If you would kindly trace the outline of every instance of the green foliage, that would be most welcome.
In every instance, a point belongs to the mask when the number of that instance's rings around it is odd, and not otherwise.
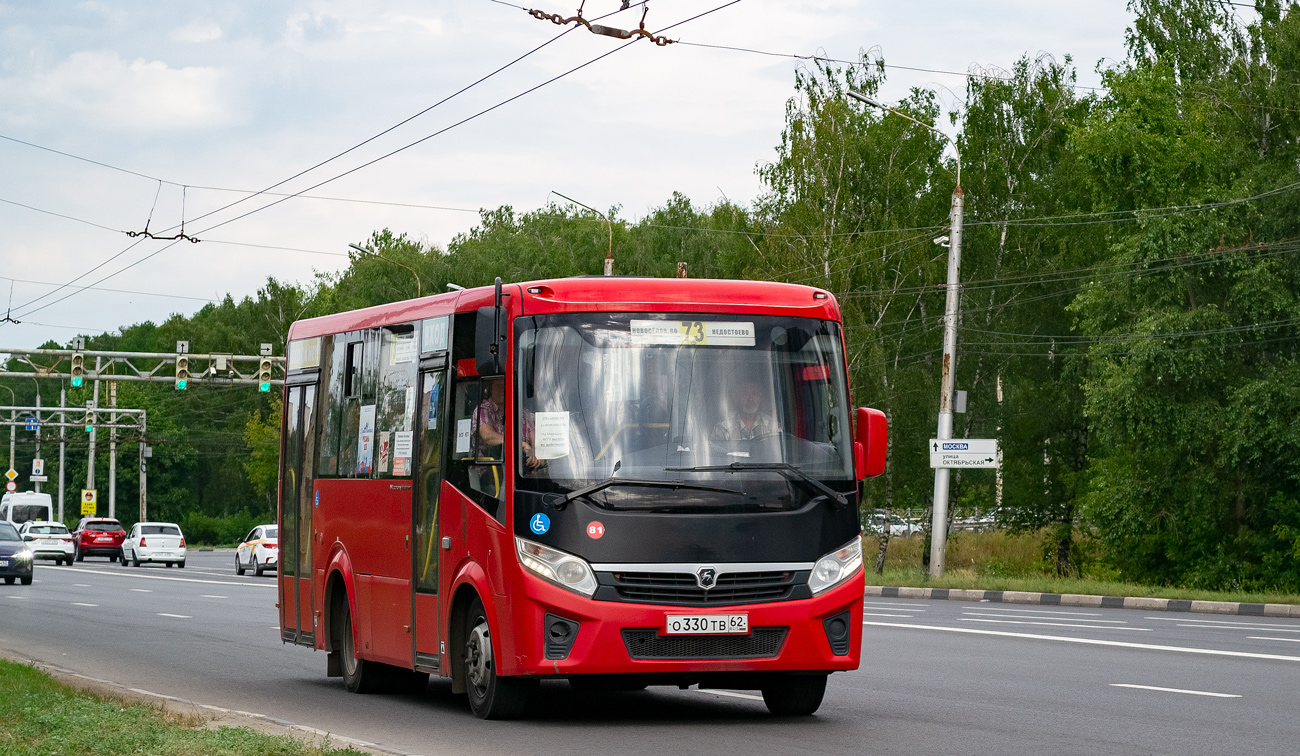
[[[195,545],[230,546],[242,542],[245,535],[258,525],[268,523],[274,519],[273,515],[253,513],[245,509],[231,515],[220,517],[209,516],[197,511],[191,511],[179,520],[179,524],[189,543]]]

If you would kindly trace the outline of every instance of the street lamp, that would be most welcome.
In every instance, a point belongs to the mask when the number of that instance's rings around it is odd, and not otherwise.
[[[596,213],[602,217],[606,222],[609,235],[609,245],[604,265],[604,276],[613,276],[612,237],[612,223],[606,214],[596,209],[569,197],[552,189],[552,193],[564,199]]]
[[[417,272],[409,266],[383,256],[378,253],[355,244],[349,243],[349,247],[361,253],[375,257],[403,268],[411,272],[415,278],[417,285],[417,298],[422,297],[422,289],[420,280]]]
[[[886,106],[868,96],[849,90],[849,96],[868,105],[905,118],[933,132],[949,142],[957,155],[957,185],[953,191],[950,215],[949,250],[941,375],[941,389],[937,431],[937,439],[941,442],[952,438],[953,424],[953,408],[952,401],[956,359],[957,320],[959,312],[960,288],[959,280],[964,196],[960,183],[961,169],[961,157],[955,141],[943,132],[900,111]],[[949,486],[949,468],[938,466],[935,470],[932,516],[930,575],[939,578],[944,574]]]

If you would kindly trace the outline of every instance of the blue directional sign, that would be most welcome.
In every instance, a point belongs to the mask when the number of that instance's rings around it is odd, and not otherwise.
[[[27,419],[25,429],[28,431],[34,431],[38,429],[38,424],[36,420],[32,419]]]

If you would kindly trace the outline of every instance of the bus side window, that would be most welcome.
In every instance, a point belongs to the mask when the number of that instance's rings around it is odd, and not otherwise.
[[[498,520],[502,516],[499,505],[504,498],[505,484],[502,460],[504,447],[501,441],[504,435],[504,379],[461,378],[457,381],[453,404],[454,438],[448,479],[461,490],[468,493]]]
[[[412,455],[417,405],[420,401],[417,395],[418,359],[419,348],[414,324],[402,324],[379,329],[381,339],[377,377],[378,392],[375,423],[376,447],[374,477],[409,477],[412,473],[413,460]]]

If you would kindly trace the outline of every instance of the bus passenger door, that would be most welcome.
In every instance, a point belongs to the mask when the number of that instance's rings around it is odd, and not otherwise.
[[[311,579],[312,504],[315,439],[314,415],[316,394],[316,385],[289,386],[287,402],[284,406],[284,443],[279,541],[280,553],[278,575],[283,640],[307,646],[314,645]]]
[[[438,595],[441,540],[438,524],[439,514],[439,497],[442,478],[442,456],[447,422],[444,416],[446,404],[446,383],[445,358],[441,358],[434,368],[421,372],[418,462],[413,495],[412,520],[413,535],[412,564],[413,590],[412,607],[413,635],[415,666],[424,671],[446,674],[441,668],[442,656],[439,652],[440,632],[440,608]]]

